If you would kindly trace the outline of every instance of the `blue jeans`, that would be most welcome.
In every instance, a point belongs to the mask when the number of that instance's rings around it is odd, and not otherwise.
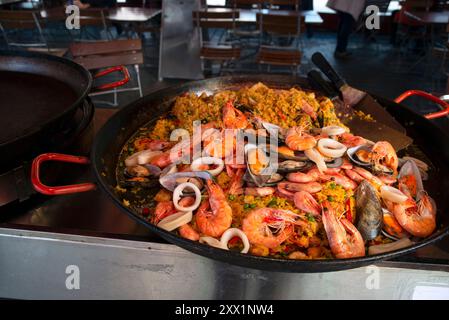
[[[355,21],[351,14],[339,11],[337,11],[340,20],[339,23],[337,34],[337,42],[336,51],[339,52],[345,52],[347,48],[348,42],[349,37],[354,27]]]

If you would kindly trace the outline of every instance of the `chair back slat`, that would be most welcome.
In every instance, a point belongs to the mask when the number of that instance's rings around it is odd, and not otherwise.
[[[196,11],[192,12],[193,22],[195,27],[205,28],[206,29],[210,28],[225,29],[231,29],[235,28],[235,22],[239,16],[239,12],[235,10],[230,11],[219,12],[213,11]]]
[[[36,22],[37,24],[37,19],[34,11],[0,10],[0,22],[1,26],[5,29],[32,29],[37,27]]]
[[[93,55],[102,55],[134,51],[142,51],[142,43],[140,39],[131,39],[129,40],[124,40],[104,41],[92,42],[82,43],[84,42],[72,43],[70,46],[70,51],[74,57],[86,56]]]
[[[81,56],[74,58],[74,61],[89,70],[105,68],[115,66],[124,65],[128,65],[143,64],[143,56],[141,52],[136,52],[134,53],[118,54],[114,54],[105,56],[101,55],[85,56]]]
[[[281,35],[299,35],[300,30],[301,26],[305,23],[304,17],[298,14],[287,15],[265,14],[257,14],[257,20],[258,24],[262,32],[273,33]]]

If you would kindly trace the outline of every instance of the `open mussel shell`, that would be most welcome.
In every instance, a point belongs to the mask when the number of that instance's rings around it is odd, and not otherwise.
[[[125,167],[124,172],[124,177],[128,179],[135,178],[140,177],[138,178],[149,177],[153,174],[152,173],[150,169],[142,165],[132,165],[134,166],[129,166]]]
[[[264,186],[266,186],[270,187],[275,186],[285,178],[280,174],[278,173],[274,173],[266,182]]]
[[[248,171],[248,169],[243,177],[243,180],[246,182],[248,187],[271,187],[275,186],[284,179],[284,176],[279,173],[275,173],[270,176],[264,177],[264,180],[256,178],[256,182],[254,178]],[[259,184],[255,183],[259,181]]]
[[[277,148],[273,147],[274,146],[269,146],[269,148],[267,147],[263,147],[267,154],[269,151],[270,153],[273,157],[278,159],[278,162],[281,162],[281,160],[302,161],[309,161],[309,160],[303,151],[293,151],[293,155],[287,154],[282,152],[282,146]]]
[[[245,160],[247,168],[246,176],[248,175],[247,179],[249,179],[255,184],[259,187],[265,186],[266,184],[277,170],[277,162],[272,160],[266,153],[266,146],[258,146],[251,144],[247,144],[245,147]]]
[[[363,167],[368,167],[372,166],[371,161],[364,161],[364,159],[360,159],[358,155],[357,155],[360,151],[364,151],[371,152],[372,146],[374,145],[370,144],[364,144],[355,147],[349,148],[348,147],[347,152],[346,152],[350,160],[356,164]]]
[[[335,158],[325,163],[328,168],[338,168],[342,166],[343,164],[343,158]]]
[[[279,162],[277,172],[283,174],[296,172],[305,171],[311,167],[311,163],[307,161],[302,161],[284,160],[286,161]]]
[[[196,171],[194,172],[178,172],[160,177],[159,182],[166,190],[172,191],[181,183],[187,182],[191,182],[197,185],[201,191],[204,186],[203,180],[213,179],[210,173],[206,171]],[[187,191],[188,194],[188,190]]]
[[[402,166],[399,172],[398,177],[399,180],[407,176],[412,176],[415,178],[416,184],[416,193],[419,194],[423,191],[424,191],[421,174],[419,169],[415,162],[411,160],[407,160]]]

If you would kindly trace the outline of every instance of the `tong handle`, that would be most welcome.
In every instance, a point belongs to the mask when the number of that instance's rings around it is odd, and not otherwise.
[[[324,92],[326,96],[327,96],[332,100],[338,97],[339,97],[339,92],[328,82],[323,78],[321,73],[319,71],[315,70],[311,70],[308,74],[308,78],[311,83],[318,89]]]
[[[327,60],[320,52],[315,52],[312,56],[312,60],[315,65],[324,73],[335,86],[339,89],[346,84],[345,80],[344,79],[340,77]]]

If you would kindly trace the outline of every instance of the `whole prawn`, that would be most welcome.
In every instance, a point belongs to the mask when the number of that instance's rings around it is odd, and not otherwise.
[[[310,149],[315,146],[317,142],[315,138],[311,135],[305,132],[302,127],[293,127],[288,130],[286,137],[285,142],[288,147],[293,150],[302,151]]]
[[[232,209],[227,202],[225,194],[221,188],[211,180],[207,180],[206,186],[209,196],[209,200],[203,201],[196,214],[196,223],[199,230],[202,234],[213,237],[219,237],[231,226],[232,220]]]
[[[294,230],[294,221],[293,216],[294,214],[288,211],[270,208],[262,208],[251,211],[243,220],[242,225],[242,230],[247,236],[251,244],[263,246],[272,249],[277,247],[291,236]]]
[[[386,168],[392,171],[394,176],[396,176],[399,161],[395,150],[389,142],[385,141],[379,141],[372,147],[371,152],[371,156],[375,170],[380,171],[385,171],[382,169]]]
[[[233,105],[232,101],[228,101],[223,107],[222,109],[223,115],[223,123],[226,129],[243,129],[247,127],[248,125],[248,121],[246,117],[241,111],[236,109]]]
[[[339,220],[336,217],[333,209],[328,201],[324,201],[323,204],[322,219],[332,253],[339,259],[359,257],[365,256],[365,248],[364,241],[360,233],[352,223],[343,218]]]
[[[401,227],[414,236],[423,238],[432,234],[436,227],[436,207],[432,199],[423,191],[418,197],[418,201],[415,202],[412,198],[410,198],[402,204],[385,201],[388,209],[392,212],[397,221]]]

